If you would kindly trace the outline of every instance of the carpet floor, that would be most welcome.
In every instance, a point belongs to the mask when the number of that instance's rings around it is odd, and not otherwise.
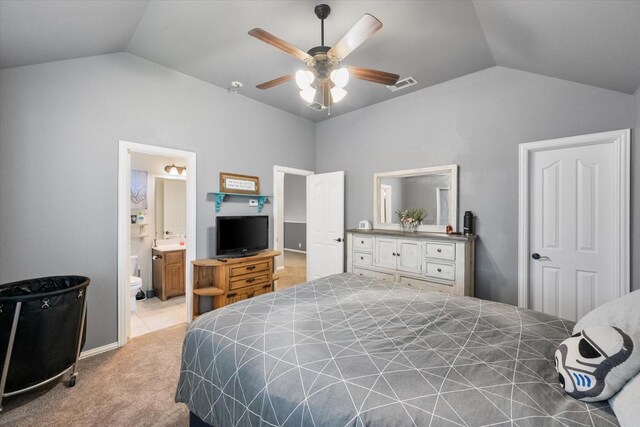
[[[3,399],[4,412],[0,414],[0,426],[188,426],[188,411],[185,405],[174,401],[180,366],[182,344],[185,333],[186,323],[134,338],[122,348],[81,360],[78,369],[79,373],[76,386],[68,389],[61,381],[33,392]]]

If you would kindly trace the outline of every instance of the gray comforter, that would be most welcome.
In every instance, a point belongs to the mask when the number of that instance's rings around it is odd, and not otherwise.
[[[457,426],[610,426],[618,423],[607,403],[587,404],[568,397],[559,386],[553,363],[554,352],[559,343],[571,334],[572,323],[551,316],[498,303],[425,291],[399,284],[393,285],[346,273],[317,280],[285,290],[256,297],[201,316],[189,326],[184,343],[181,371],[176,400],[185,403],[194,414],[213,426]]]

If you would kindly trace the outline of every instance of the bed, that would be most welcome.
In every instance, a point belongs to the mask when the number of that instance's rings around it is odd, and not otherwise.
[[[217,427],[238,426],[502,426],[616,426],[618,422],[607,402],[588,404],[568,397],[558,382],[553,360],[555,350],[572,332],[573,322],[504,304],[467,297],[458,297],[345,273],[316,280],[280,291],[253,298],[203,315],[190,324],[184,342],[181,371],[175,400],[188,406],[193,420]]]

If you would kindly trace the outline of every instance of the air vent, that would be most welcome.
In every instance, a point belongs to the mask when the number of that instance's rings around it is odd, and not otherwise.
[[[322,104],[315,102],[311,104],[308,104],[308,108],[309,107],[317,111],[321,111],[324,109],[322,105]]]
[[[417,81],[412,77],[407,77],[407,78],[400,80],[394,85],[386,86],[389,90],[393,92],[397,91],[401,89],[404,89],[410,86],[417,84]]]

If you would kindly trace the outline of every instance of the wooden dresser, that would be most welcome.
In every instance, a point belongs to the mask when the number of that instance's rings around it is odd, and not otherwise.
[[[152,274],[153,288],[156,295],[160,300],[165,301],[169,298],[185,294],[185,249],[165,251],[165,250],[152,249],[152,255],[153,263]]]
[[[205,296],[212,298],[212,309],[220,308],[233,303],[273,291],[274,279],[274,257],[280,254],[280,252],[271,250],[247,257],[222,259],[199,259],[193,261],[193,310],[194,318],[201,314],[200,297]]]
[[[367,230],[353,229],[347,231],[347,271],[352,273],[379,279],[398,282],[425,289],[449,293],[462,296],[474,296],[475,236],[448,235],[443,233],[432,233],[418,232],[406,233],[388,230]]]

